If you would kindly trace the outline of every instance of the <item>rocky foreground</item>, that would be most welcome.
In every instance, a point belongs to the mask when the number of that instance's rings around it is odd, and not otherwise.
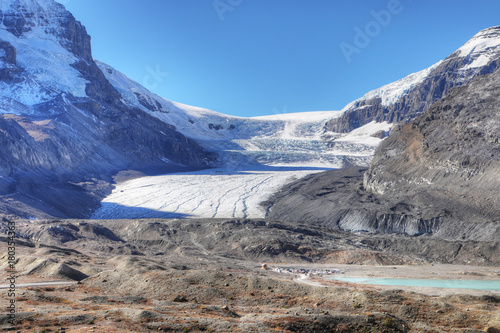
[[[413,276],[416,271],[421,275],[461,279],[498,279],[499,270],[485,266],[441,266],[452,257],[438,257],[425,250],[433,247],[432,241],[422,237],[355,235],[301,224],[253,220],[125,220],[106,221],[62,220],[30,221],[8,218],[15,223],[18,236],[16,250],[18,277],[16,283],[47,281],[74,281],[73,285],[18,288],[17,293],[17,313],[14,331],[29,332],[232,332],[485,332],[495,332],[494,327],[500,327],[500,295],[496,292],[452,291],[445,293],[399,290],[304,278],[261,269],[263,262],[269,266],[320,267],[337,268],[346,274],[393,274]],[[0,263],[3,281],[8,276],[8,256],[3,256]],[[422,251],[402,251],[401,244],[422,247]],[[471,244],[450,241],[448,247],[451,255],[453,246],[466,247]],[[1,314],[0,321],[2,328],[9,329],[7,314]],[[7,303],[6,291],[2,290],[2,309]],[[2,239],[2,254],[6,249],[6,241]],[[388,244],[400,244],[392,249]],[[5,227],[7,218],[1,223]]]

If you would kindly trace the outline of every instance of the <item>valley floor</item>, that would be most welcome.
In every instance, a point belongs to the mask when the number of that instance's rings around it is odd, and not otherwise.
[[[499,292],[483,292],[464,290],[412,290],[396,287],[361,286],[344,282],[326,281],[285,275],[260,269],[260,263],[248,261],[217,260],[207,263],[193,259],[185,266],[168,264],[169,260],[132,259],[128,256],[107,260],[101,255],[87,256],[88,262],[100,267],[100,272],[75,285],[17,288],[17,324],[14,329],[24,332],[65,332],[69,333],[100,332],[366,332],[481,332],[500,323]],[[429,272],[422,266],[405,266],[385,267],[329,264],[328,267],[340,268],[346,275],[376,272],[397,268],[398,273],[409,274],[416,271]],[[462,272],[475,272],[475,267],[434,266],[435,277],[451,276],[463,278]],[[491,268],[479,268],[480,273],[491,276],[495,271]],[[0,315],[0,327],[8,329],[4,315]],[[27,280],[48,279],[42,275],[32,276]],[[7,297],[2,297],[2,309],[6,306]]]
[[[33,221],[10,218],[14,223],[19,236],[15,250],[17,259],[16,322],[13,328],[5,311],[0,312],[0,329],[34,333],[40,332],[262,332],[439,332],[494,332],[500,325],[500,291],[445,290],[371,286],[313,278],[273,271],[274,267],[298,267],[316,270],[326,269],[335,270],[342,276],[362,276],[425,277],[455,279],[496,280],[500,275],[498,267],[438,264],[418,256],[408,256],[395,252],[385,252],[365,245],[369,238],[384,237],[405,243],[408,238],[396,236],[359,235],[325,230],[313,226],[284,222],[242,219],[197,219],[175,220],[150,219],[134,220],[53,220]],[[22,287],[22,283],[53,281],[80,281],[75,284]],[[7,266],[8,255],[0,257],[0,279],[5,281],[11,274]],[[3,288],[0,292],[0,308],[5,309],[9,302],[8,290]],[[1,239],[0,252],[7,253],[7,243]],[[268,271],[261,268],[263,263],[267,263]]]

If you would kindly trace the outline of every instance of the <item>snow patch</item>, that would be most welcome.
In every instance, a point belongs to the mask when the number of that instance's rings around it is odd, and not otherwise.
[[[456,51],[459,52],[459,56],[468,56],[472,53],[480,53],[485,51],[489,49],[496,48],[500,46],[500,27],[495,27],[483,30],[482,30],[460,48]]]
[[[383,122],[379,123],[375,121],[373,121],[361,127],[347,134],[347,135],[335,140],[335,142],[347,142],[377,147],[383,140],[378,137],[374,137],[375,134],[382,132],[388,134],[391,129],[394,125],[387,122]]]
[[[411,89],[421,82],[437,67],[443,62],[441,61],[428,68],[418,72],[409,75],[404,78],[371,91],[360,98],[346,105],[342,110],[343,112],[355,108],[360,102],[380,97],[382,106],[389,106],[395,103]]]
[[[331,119],[340,117],[343,113],[339,111],[308,111],[310,112],[289,113],[285,113],[273,115],[268,115],[249,118],[252,119],[258,120],[277,121],[287,121],[302,122],[307,121],[309,122],[326,121]]]

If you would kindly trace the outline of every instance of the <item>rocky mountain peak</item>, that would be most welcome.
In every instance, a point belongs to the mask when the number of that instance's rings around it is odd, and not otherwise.
[[[345,113],[340,117],[329,121],[325,127],[327,131],[340,132],[349,132],[372,121],[381,122],[386,121],[390,123],[409,122],[430,108],[433,104],[446,95],[451,88],[464,85],[468,83],[477,76],[488,74],[493,72],[500,67],[500,26],[495,26],[481,31],[474,36],[460,48],[445,59],[426,69],[383,87],[367,93],[359,99],[347,105],[344,109]]]
[[[490,61],[497,58],[500,54],[500,26],[495,26],[481,31],[478,33],[460,48],[447,59],[450,60],[457,57],[464,58],[464,65],[462,68],[463,71],[482,67],[488,65]]]
[[[327,228],[378,233],[398,233],[414,236],[424,235],[448,241],[474,241],[474,247],[483,241],[496,243],[487,252],[494,252],[500,238],[500,199],[498,195],[500,184],[500,113],[499,108],[500,68],[493,73],[474,77],[468,84],[450,89],[446,95],[413,121],[397,127],[378,148],[368,170],[357,168],[334,170],[304,178],[286,186],[269,200],[268,218],[274,220],[298,221],[319,224]],[[480,260],[485,262],[488,255],[485,253]]]
[[[64,6],[52,0],[2,0],[0,6],[0,11],[2,14],[0,18],[0,25],[16,36],[20,37],[32,31],[37,27],[42,27],[47,34],[55,34],[58,27],[58,23],[62,20],[67,19],[71,14],[65,10]]]
[[[62,4],[58,3],[53,0],[1,0],[0,7],[0,29],[5,30],[18,38],[25,39],[31,39],[35,38],[52,41],[56,41],[69,51],[74,55],[86,61],[92,61],[90,42],[90,38],[85,29]]]
[[[483,43],[493,42],[489,46],[498,46],[500,43],[500,26],[495,26],[480,31],[475,35],[457,51],[464,51],[469,48],[476,48],[478,45],[481,49],[487,46]]]

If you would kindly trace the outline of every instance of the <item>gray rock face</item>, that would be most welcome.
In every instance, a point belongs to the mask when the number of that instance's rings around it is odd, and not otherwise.
[[[434,69],[421,81],[404,94],[394,103],[390,105],[383,105],[380,97],[356,102],[345,114],[338,118],[330,120],[326,125],[326,130],[343,133],[349,132],[372,121],[393,123],[408,122],[427,110],[436,102],[446,95],[450,89],[468,84],[475,77],[491,73],[500,67],[500,47],[493,45],[477,52],[473,50],[470,54],[458,52],[453,53]],[[500,26],[482,30],[467,43],[471,45],[477,41],[500,40]],[[484,64],[479,61],[481,57],[489,60]]]
[[[377,196],[364,190],[362,186],[363,175],[366,169],[353,168],[334,170],[310,176],[286,186],[269,201],[263,204],[270,207],[266,218],[277,220],[296,221],[307,222],[327,227],[333,230],[360,231],[373,233],[396,234],[404,234],[414,236],[437,233],[441,228],[441,218],[437,217],[427,218],[423,216],[408,214],[413,207],[402,202],[393,202]]]
[[[498,107],[500,83],[500,70],[492,74],[478,78],[469,85],[455,89],[423,115],[411,123],[403,126],[383,143],[377,152],[370,168],[364,176],[364,186],[368,191],[385,196],[406,195],[413,193],[412,202],[419,200],[429,206],[441,202],[441,209],[445,210],[444,217],[449,220],[480,222],[500,221],[500,200],[498,196],[498,189],[500,185],[500,111]]]
[[[0,54],[0,60],[8,66],[15,65],[16,61],[16,49],[8,42],[4,41],[0,41],[0,50],[2,50],[2,54]]]
[[[365,173],[363,169],[337,170],[312,176],[289,185],[272,198],[268,218],[310,222],[336,229],[382,233],[400,233],[414,236],[426,234],[449,240],[471,240],[483,242],[497,242],[500,237],[500,200],[497,192],[500,187],[500,112],[499,108],[500,74],[499,70],[491,74],[478,77],[468,85],[451,90],[448,95],[411,123],[403,125],[389,136],[378,149],[370,167]]]
[[[15,47],[8,42],[0,39],[0,61],[3,65],[0,68],[0,77],[4,82],[8,82],[12,84],[16,84],[16,74],[18,74],[22,71],[14,65],[16,65],[16,51]]]
[[[168,172],[183,166],[187,168],[205,168],[214,157],[204,151],[197,143],[177,132],[174,127],[158,120],[141,110],[130,107],[122,103],[120,95],[105,77],[92,58],[89,36],[83,26],[61,5],[51,0],[10,0],[10,9],[0,13],[5,29],[14,36],[7,38],[23,37],[36,30],[55,37],[57,42],[74,56],[76,61],[71,65],[86,82],[85,91],[87,97],[75,96],[65,91],[55,91],[52,85],[37,81],[37,77],[29,72],[28,64],[17,61],[17,50],[10,41],[0,40],[0,83],[15,90],[18,85],[40,86],[40,93],[53,97],[32,106],[24,103],[6,89],[0,92],[0,186],[0,212],[26,215],[26,207],[35,207],[30,214],[40,215],[84,217],[110,189],[111,175],[123,169],[155,169],[159,172]],[[65,78],[53,77],[54,82]]]

